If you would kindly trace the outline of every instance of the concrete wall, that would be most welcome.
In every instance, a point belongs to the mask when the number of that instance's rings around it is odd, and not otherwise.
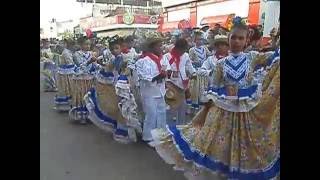
[[[179,21],[185,19],[190,19],[190,8],[186,8],[186,9],[177,10],[177,11],[168,12],[168,20],[169,22],[174,21]]]
[[[232,1],[228,1],[216,3],[200,6],[197,7],[197,26],[201,26],[200,25],[201,20],[205,17],[212,16],[225,15],[235,13],[236,15],[237,16],[246,17],[248,16],[249,8],[249,0],[230,0]]]
[[[266,3],[265,12],[264,30],[263,35],[265,37],[270,37],[270,35],[269,34],[272,29],[273,28],[277,28],[279,24],[278,20],[280,15],[280,1],[269,1]]]

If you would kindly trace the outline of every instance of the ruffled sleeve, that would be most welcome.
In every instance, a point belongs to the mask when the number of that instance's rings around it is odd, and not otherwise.
[[[197,73],[201,76],[209,76],[209,74],[213,71],[214,67],[215,66],[213,62],[214,62],[214,56],[210,56],[206,59],[208,60],[205,60],[201,67],[201,69],[200,67]]]
[[[152,75],[150,66],[148,69],[148,64],[145,63],[145,59],[139,59],[136,63],[136,68],[139,79],[149,81],[151,82],[153,78]]]
[[[224,59],[222,59],[217,62],[212,75],[212,82],[210,87],[208,88],[207,93],[207,99],[213,101],[215,105],[225,110],[233,112],[248,112],[258,104],[259,99],[261,95],[261,85],[256,84],[247,87],[241,88],[236,89],[237,93],[237,95],[235,96],[231,96],[228,92],[228,86],[225,85],[223,78],[223,67]]]
[[[195,52],[194,53],[194,48],[191,48],[189,51],[189,57],[192,63],[193,63],[197,62],[197,58]]]
[[[212,79],[212,82],[211,87],[216,88],[220,87],[222,83],[223,79],[223,60],[222,60],[218,62],[217,61],[216,66],[213,66],[212,70],[212,74],[210,78]]]
[[[249,54],[251,61],[251,67],[253,70],[257,70],[263,68],[270,68],[276,61],[280,59],[280,48],[279,48],[274,51],[271,51],[263,53],[255,51],[250,51]]]
[[[213,55],[212,52],[211,53],[207,46],[204,46],[206,54],[206,57],[212,56]]]
[[[62,59],[60,60],[62,60],[61,64],[73,64],[73,58],[72,54],[68,52],[64,52],[62,55]]]
[[[192,65],[189,55],[185,53],[186,63],[186,71],[191,74],[194,74],[196,71]]]

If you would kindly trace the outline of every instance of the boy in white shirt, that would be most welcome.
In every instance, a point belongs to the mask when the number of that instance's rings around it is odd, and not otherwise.
[[[162,58],[162,43],[163,39],[158,33],[154,32],[146,33],[146,38],[143,44],[143,56],[136,63],[136,68],[139,79],[140,89],[143,107],[145,114],[143,129],[143,135],[142,139],[147,142],[152,140],[151,130],[157,128],[165,128],[166,124],[166,104],[164,99],[165,91],[165,85],[166,71],[170,70],[170,65],[166,60]]]
[[[186,53],[188,50],[188,42],[184,39],[178,39],[175,44],[174,48],[168,53],[163,56],[165,57],[163,57],[165,61],[169,62],[171,69],[172,72],[169,77],[171,81],[175,85],[182,90],[184,99],[180,105],[175,109],[177,112],[177,119],[176,124],[186,124],[186,112],[187,108],[185,98],[185,93],[188,87],[189,83],[189,77],[195,78],[196,76],[196,71],[192,65],[191,61],[188,54]]]

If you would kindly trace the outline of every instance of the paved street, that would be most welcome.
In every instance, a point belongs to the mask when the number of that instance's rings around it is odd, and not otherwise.
[[[111,135],[104,132],[93,125],[77,125],[69,122],[67,113],[61,113],[55,112],[52,108],[54,93],[45,93],[40,91],[40,164],[40,179],[43,180],[186,180],[181,172],[174,171],[171,166],[166,164],[157,154],[154,150],[148,147],[144,144],[140,142],[136,144],[124,145],[118,143],[113,140]]]

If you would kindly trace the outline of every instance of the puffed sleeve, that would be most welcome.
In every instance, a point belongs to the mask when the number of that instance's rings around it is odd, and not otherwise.
[[[75,65],[76,63],[76,66],[80,66],[80,56],[79,52],[75,52],[73,56],[73,61]]]
[[[224,60],[221,60],[217,62],[213,69],[213,71],[211,77],[212,81],[211,83],[212,87],[216,88],[220,87],[223,81],[223,64]]]
[[[167,71],[171,70],[171,66],[169,62],[169,59],[167,55],[164,55],[161,61],[161,64],[165,66],[166,67],[165,71]]]
[[[146,61],[143,59],[139,59],[135,64],[136,66],[137,74],[139,78],[139,79],[148,81],[152,81],[153,77],[152,78],[151,67],[148,67],[148,64],[144,62]]]
[[[192,62],[197,62],[196,54],[195,53],[193,48],[192,47],[189,51],[189,57]]]
[[[206,59],[208,60],[205,60],[201,67],[200,69],[199,67],[198,74],[201,76],[209,76],[210,73],[213,69],[214,68],[213,63],[210,63],[214,60],[212,59],[213,57],[211,56]]]
[[[262,52],[252,51],[249,52],[249,56],[251,60],[251,68],[254,69],[258,68],[259,67],[264,67],[272,64],[274,60],[276,60],[280,55],[280,49],[275,50],[277,51],[271,51],[263,53]]]
[[[213,55],[212,52],[210,52],[207,46],[204,46],[206,53],[207,58],[208,57]]]
[[[73,57],[71,53],[63,53],[62,56],[63,64],[73,64]]]

